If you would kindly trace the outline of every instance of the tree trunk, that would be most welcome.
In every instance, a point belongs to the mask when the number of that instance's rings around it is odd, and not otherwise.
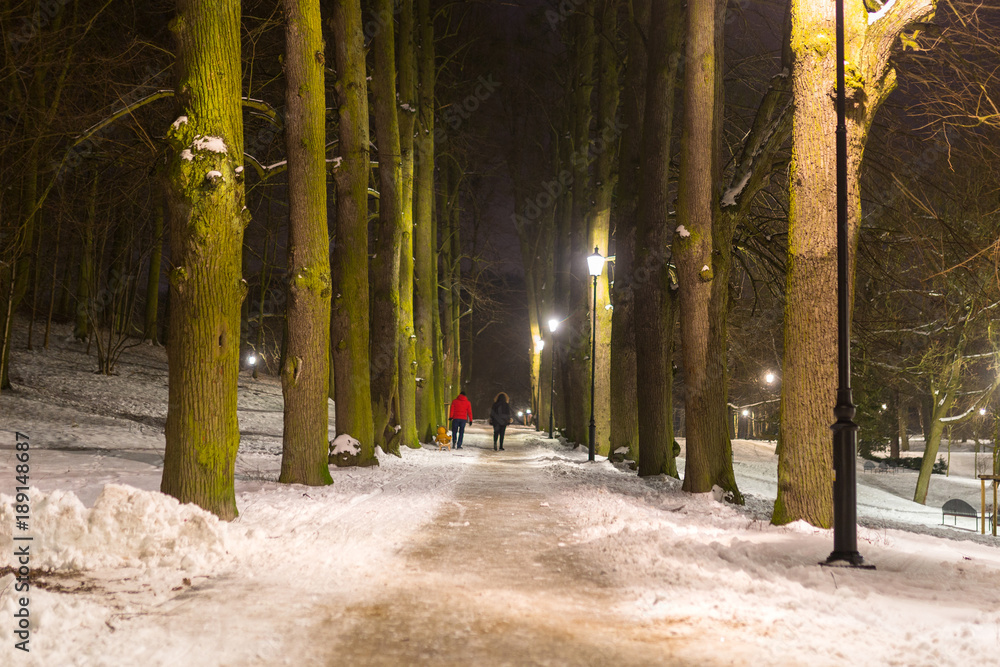
[[[286,124],[285,131],[288,166],[289,230],[288,256],[287,351],[281,373],[284,408],[282,461],[279,482],[319,486],[333,483],[329,471],[328,421],[331,282],[327,222],[325,90],[323,54],[322,27],[318,0],[284,0],[285,29]]]
[[[371,330],[371,386],[375,443],[385,451],[398,454],[399,441],[390,425],[394,421],[393,406],[398,398],[400,325],[402,304],[400,295],[401,251],[403,235],[401,158],[396,95],[393,21],[387,21],[373,37],[374,63],[372,85],[379,168],[379,214],[375,226],[375,255],[371,262],[370,291],[372,313]],[[407,443],[414,436],[412,419],[404,419],[405,415],[395,414],[395,422],[403,429],[410,429],[402,436]],[[393,0],[377,0],[376,11],[381,16],[393,16]]]
[[[792,86],[795,102],[790,183],[789,223],[781,413],[779,439],[778,491],[771,523],[782,524],[801,519],[821,528],[833,525],[832,493],[833,471],[830,427],[836,390],[836,300],[837,290],[835,156],[836,117],[830,108],[836,80],[835,4],[792,0],[791,11]],[[877,110],[895,86],[895,73],[888,58],[904,29],[933,17],[934,0],[897,0],[872,23],[862,0],[847,0],[845,8],[845,43],[848,151],[848,226],[850,261],[850,281],[852,285],[855,251],[860,220],[860,193],[858,176],[868,131]]]
[[[153,220],[152,247],[148,271],[145,305],[144,334],[144,340],[148,340],[154,345],[158,344],[158,304],[163,238],[163,206],[161,202],[156,204],[153,214]]]
[[[417,340],[414,327],[414,131],[416,117],[417,99],[416,69],[414,53],[414,29],[413,0],[405,0],[401,5],[398,41],[399,83],[398,97],[399,105],[397,109],[401,150],[402,198],[401,202],[403,231],[401,239],[400,276],[399,396],[402,429],[401,442],[411,448],[420,446],[420,416],[417,400],[417,379],[419,375],[417,364]],[[392,22],[392,15],[381,18],[382,22]]]
[[[673,113],[678,63],[683,36],[684,10],[681,0],[652,3],[648,35],[656,37],[650,40],[640,159],[641,169],[636,214],[636,258],[630,281],[636,301],[645,307],[635,309],[635,335],[639,449],[638,458],[640,476],[666,474],[677,477],[678,473],[673,451],[672,368],[673,329],[675,314],[668,276],[669,208],[669,175]]]
[[[91,184],[91,191],[88,198],[87,213],[83,223],[81,251],[76,294],[76,305],[74,337],[79,340],[84,340],[89,337],[91,330],[91,292],[94,287],[95,266],[94,268],[95,255],[96,202],[98,187],[98,177],[96,171]]]
[[[592,282],[588,272],[586,258],[594,251],[587,237],[590,218],[593,213],[591,180],[589,175],[590,153],[590,129],[592,117],[591,99],[594,86],[593,71],[597,47],[594,22],[596,0],[583,0],[576,15],[572,137],[574,149],[570,161],[573,170],[572,209],[567,270],[569,275],[569,329],[564,340],[567,352],[565,360],[568,365],[568,387],[573,390],[566,392],[566,431],[570,440],[581,443],[587,443],[590,406],[588,389],[591,381],[591,307]]]
[[[234,491],[234,465],[240,438],[236,412],[240,341],[240,305],[247,290],[240,274],[242,233],[249,217],[244,204],[240,32],[240,3],[235,0],[178,0],[177,16],[170,26],[177,40],[178,103],[181,113],[167,133],[170,151],[167,192],[170,214],[171,270],[171,312],[168,351],[169,375],[169,400],[165,432],[166,442],[161,490],[183,502],[193,502],[227,520],[237,515]]]
[[[437,285],[432,236],[434,188],[434,131],[435,55],[433,21],[428,0],[417,0],[418,18],[421,43],[419,63],[420,73],[420,85],[419,124],[416,141],[418,157],[416,169],[414,204],[414,277],[415,283],[414,304],[414,325],[416,333],[416,371],[423,380],[417,390],[417,412],[418,434],[423,441],[429,442],[433,439],[436,425],[434,406],[434,332],[432,310],[437,306],[436,291]]]
[[[333,3],[331,22],[337,72],[338,126],[340,165],[336,171],[337,209],[331,268],[334,291],[331,314],[331,344],[335,385],[336,433],[350,435],[361,443],[361,461],[374,460],[374,444],[372,398],[370,389],[368,223],[369,123],[364,41],[360,0],[346,0]]]
[[[730,494],[734,502],[743,503],[733,473],[725,394],[725,362],[716,358],[719,353],[717,323],[712,321],[710,306],[714,290],[728,290],[728,271],[725,266],[719,276],[713,267],[713,224],[717,213],[721,127],[722,95],[721,81],[723,6],[714,0],[694,0],[688,7],[685,61],[684,120],[681,142],[681,164],[677,206],[678,227],[673,239],[673,252],[678,274],[681,332],[683,352],[686,426],[687,439],[684,491],[704,494],[717,485]]]
[[[610,218],[615,181],[612,167],[617,156],[620,132],[616,124],[619,96],[619,80],[617,44],[617,0],[601,0],[598,45],[599,82],[597,100],[597,118],[598,136],[592,149],[595,153],[593,199],[587,248],[597,247],[605,257],[610,256]],[[611,399],[610,394],[612,322],[610,291],[611,265],[607,263],[597,281],[597,300],[591,305],[596,311],[596,329],[592,334],[596,337],[594,417],[596,426],[596,452],[604,457],[610,454]]]
[[[628,51],[622,103],[623,130],[619,159],[619,182],[617,204],[612,213],[615,241],[614,285],[611,296],[613,306],[612,319],[610,394],[611,398],[610,451],[626,449],[628,459],[639,460],[637,371],[635,340],[635,304],[634,279],[636,244],[636,213],[641,172],[640,166],[647,71],[647,49],[645,41],[649,30],[650,0],[635,0],[632,4],[632,14],[628,28]]]

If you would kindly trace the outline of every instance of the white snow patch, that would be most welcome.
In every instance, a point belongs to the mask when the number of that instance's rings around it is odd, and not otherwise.
[[[190,149],[186,148],[181,151],[180,158],[187,161],[190,161],[194,159],[194,154]]]
[[[228,153],[224,140],[220,137],[207,135],[203,136],[200,135],[195,137],[192,143],[192,148],[197,151],[205,151],[223,154]]]
[[[721,203],[722,207],[733,206],[736,204],[736,199],[746,186],[750,178],[750,172],[747,172],[743,177],[738,184],[728,189],[723,195]]]
[[[361,450],[361,445],[359,441],[347,434],[340,434],[331,443],[332,449],[330,454],[335,455],[345,453],[355,455],[359,454]]]
[[[883,6],[878,11],[869,13],[868,16],[868,24],[871,25],[886,15],[895,4],[895,0],[887,0]]]
[[[690,237],[690,232],[686,229],[684,225],[680,225],[675,229],[675,233],[679,235],[680,237],[685,238]]]
[[[211,566],[228,556],[229,526],[210,513],[192,504],[182,504],[174,498],[161,493],[141,490],[125,485],[110,484],[105,486],[90,510],[72,492],[57,490],[47,494],[34,487],[28,492],[31,502],[32,567],[56,570],[90,570],[105,567],[166,567],[198,572],[210,570]],[[13,553],[14,498],[0,494],[0,548],[6,553]]]
[[[701,267],[701,272],[705,272],[710,270],[710,267],[707,265],[703,265],[702,269]]]
[[[217,170],[211,170],[206,174],[206,178],[212,180],[219,178],[223,176],[222,172]]]
[[[171,128],[173,130],[177,130],[182,126],[188,123],[189,121],[188,117],[185,115],[180,116],[172,123]]]

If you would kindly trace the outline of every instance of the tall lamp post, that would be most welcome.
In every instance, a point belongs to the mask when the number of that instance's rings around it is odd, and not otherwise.
[[[545,347],[545,340],[540,336],[535,336],[534,351],[536,355],[538,355],[540,361],[541,355]],[[532,399],[537,408],[541,401],[541,388],[538,387],[538,394],[533,394]],[[532,411],[529,407],[526,412],[528,416],[528,421],[530,421],[532,413]],[[539,381],[541,370],[539,366]],[[536,431],[539,430],[536,423]],[[525,425],[530,425],[526,423]]]
[[[555,360],[555,349],[554,335],[558,328],[560,323],[559,319],[553,318],[548,319],[548,327],[550,332],[553,336],[553,345],[550,353],[551,359],[550,382],[550,402],[549,439],[554,438],[554,419],[553,415],[554,405],[554,382]]]
[[[593,282],[592,323],[591,336],[592,340],[591,363],[591,390],[590,394],[591,412],[589,427],[588,461],[595,461],[596,430],[595,413],[595,386],[596,364],[596,330],[597,290],[597,279],[603,271],[605,259],[599,252],[599,248],[595,246],[594,254],[587,258],[589,271]]]
[[[837,420],[833,426],[834,490],[834,547],[824,564],[868,568],[874,568],[865,563],[857,548],[856,450],[858,427],[854,420],[856,407],[853,402],[850,380],[850,349],[849,274],[847,208],[847,142],[845,81],[844,0],[836,0],[836,68],[837,86],[836,107],[837,117],[836,140],[837,244],[838,276],[838,386],[834,414]]]

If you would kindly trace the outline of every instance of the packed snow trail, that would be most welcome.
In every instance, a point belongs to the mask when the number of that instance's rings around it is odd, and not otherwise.
[[[621,592],[597,554],[569,545],[579,540],[572,516],[560,502],[560,489],[526,458],[519,455],[533,434],[508,432],[505,452],[493,452],[490,435],[473,426],[466,433],[463,449],[440,455],[472,458],[454,487],[453,499],[437,517],[412,538],[396,577],[384,579],[384,587],[373,600],[344,609],[332,609],[315,630],[316,638],[336,626],[340,638],[327,645],[326,664],[404,665],[413,664],[454,665],[618,665],[689,664],[677,654],[691,645],[666,623],[616,623],[613,610]]]

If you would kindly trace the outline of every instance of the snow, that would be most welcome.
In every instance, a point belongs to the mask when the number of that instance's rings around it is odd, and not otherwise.
[[[176,130],[189,122],[189,118],[185,115],[181,115],[171,124],[171,129]]]
[[[680,225],[676,228],[675,233],[684,238],[690,237],[690,232],[686,229],[684,225]]]
[[[361,445],[359,441],[347,434],[340,434],[331,443],[332,449],[331,454],[340,454],[345,453],[353,455],[358,455],[361,450]]]
[[[203,136],[200,135],[195,137],[192,143],[192,148],[197,151],[205,151],[223,154],[227,154],[227,149],[224,140],[220,137],[207,135]]]
[[[180,156],[182,160],[191,161],[195,158],[193,153],[190,149],[186,148],[182,150]]]
[[[218,178],[222,178],[223,175],[221,171],[216,170],[212,170],[206,173],[206,179],[213,180]]]
[[[980,506],[972,444],[950,443],[951,476],[933,476],[927,506],[911,502],[917,472],[858,473],[858,549],[876,571],[819,567],[832,549],[832,532],[798,522],[779,527],[768,523],[775,495],[777,458],[771,441],[734,440],[734,467],[746,507],[719,502],[716,494],[687,494],[672,477],[639,478],[623,464],[615,464],[523,427],[508,427],[505,452],[493,453],[487,427],[470,425],[462,451],[402,447],[402,457],[379,454],[379,467],[331,469],[335,484],[321,488],[279,484],[283,404],[279,378],[240,373],[238,392],[241,441],[236,468],[238,519],[229,523],[160,493],[167,393],[165,353],[161,347],[137,346],[127,351],[114,377],[95,375],[96,362],[61,324],[50,350],[26,352],[23,334],[15,335],[11,372],[14,389],[0,394],[0,549],[12,554],[14,430],[31,436],[31,654],[13,649],[14,574],[0,574],[0,665],[224,665],[401,664],[580,664],[674,664],[793,665],[994,665],[1000,644],[1000,543],[995,537],[941,525],[940,505],[953,496]],[[340,435],[333,447],[356,446],[352,437]]]
[[[868,13],[868,24],[872,25],[884,16],[891,10],[895,3],[895,0],[887,0],[877,11]]]
[[[721,204],[722,207],[733,206],[736,204],[736,199],[746,186],[749,181],[751,175],[749,171],[744,174],[739,183],[726,190],[722,197]]]

